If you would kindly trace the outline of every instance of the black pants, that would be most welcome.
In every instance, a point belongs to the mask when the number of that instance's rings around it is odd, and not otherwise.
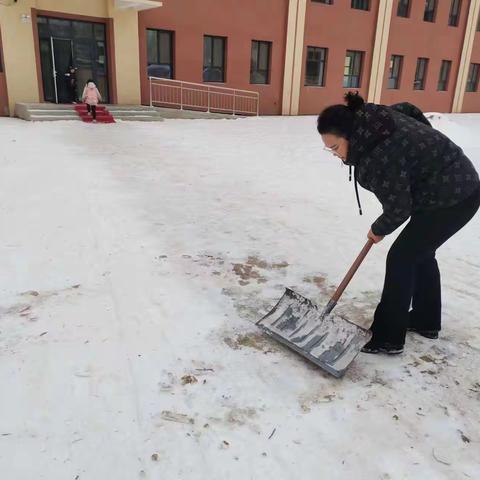
[[[96,105],[93,105],[87,104],[87,110],[89,114],[91,111],[93,119],[96,120]]]
[[[441,330],[441,295],[440,274],[435,256],[436,249],[463,227],[475,214],[480,204],[480,187],[476,192],[468,198],[455,206],[419,214],[412,215],[410,221],[392,245],[387,257],[384,288],[380,302],[376,310],[371,328],[375,342],[403,345],[408,326],[426,330]]]
[[[74,103],[77,102],[77,97],[76,88],[74,85],[73,87],[69,85],[68,87],[69,97],[70,102]]]

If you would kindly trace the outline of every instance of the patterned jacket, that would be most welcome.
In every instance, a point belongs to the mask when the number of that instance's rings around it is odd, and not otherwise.
[[[469,197],[480,185],[479,177],[472,163],[465,155],[462,150],[447,137],[433,128],[419,109],[408,103],[397,104],[390,107],[368,103],[357,111],[352,134],[349,140],[349,146],[346,163],[355,167],[355,180],[363,187],[376,195],[383,207],[383,214],[372,224],[372,232],[377,235],[386,235],[391,233],[413,214],[452,206]]]

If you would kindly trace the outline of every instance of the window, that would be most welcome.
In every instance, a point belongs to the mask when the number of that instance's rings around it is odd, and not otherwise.
[[[363,59],[364,52],[347,50],[345,61],[344,72],[344,77],[343,86],[346,88],[360,88]]]
[[[467,82],[466,91],[469,92],[475,92],[479,89],[478,88],[480,73],[480,64],[471,63],[470,67]]]
[[[333,5],[333,0],[311,0],[318,3],[321,3],[329,5]]]
[[[327,55],[328,49],[325,48],[313,47],[308,46],[307,50],[306,73],[305,84],[311,86],[325,86],[326,66]]]
[[[203,77],[203,81],[208,82],[225,82],[225,50],[226,38],[214,36],[210,36],[204,35],[204,56]]]
[[[388,89],[398,89],[400,85],[400,78],[403,61],[403,56],[396,55],[392,55],[391,57],[389,70],[388,83]]]
[[[154,77],[172,79],[174,78],[173,63],[173,32],[161,30],[147,29],[147,71],[148,75]]]
[[[268,84],[270,81],[270,74],[269,70],[270,66],[270,62],[271,42],[263,41],[256,41],[252,41],[251,58],[250,83],[255,84]]]
[[[435,20],[436,10],[437,4],[437,0],[426,0],[425,5],[424,17],[424,21],[429,22],[434,22]]]
[[[448,60],[443,60],[441,66],[437,90],[440,91],[447,91],[449,78],[451,67],[452,62]]]
[[[369,6],[370,0],[351,0],[351,8],[355,9],[364,10],[368,11],[370,8],[370,4]]]
[[[449,17],[448,25],[451,26],[458,26],[461,8],[461,0],[452,0]]]
[[[418,58],[417,61],[416,71],[415,75],[414,86],[413,85],[414,90],[424,90],[429,59],[427,58]]]
[[[408,18],[410,14],[410,0],[399,0],[397,10],[397,16],[402,17]]]

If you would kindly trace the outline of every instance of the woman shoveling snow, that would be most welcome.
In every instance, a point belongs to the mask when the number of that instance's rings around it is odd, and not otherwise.
[[[375,221],[367,235],[376,244],[410,219],[391,247],[387,256],[385,280],[381,300],[376,309],[371,329],[373,337],[362,351],[369,353],[402,353],[407,329],[429,338],[437,338],[441,327],[441,296],[440,275],[435,255],[437,249],[472,219],[480,205],[480,179],[472,163],[458,146],[447,137],[433,128],[419,109],[408,103],[397,104],[390,107],[367,103],[356,92],[346,94],[346,105],[334,105],[325,109],[318,117],[317,128],[327,149],[353,170],[357,199],[361,213],[357,184],[374,193],[382,204],[383,212]]]

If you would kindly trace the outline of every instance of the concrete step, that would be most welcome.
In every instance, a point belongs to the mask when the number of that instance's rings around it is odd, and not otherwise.
[[[160,116],[142,115],[119,115],[115,113],[113,115],[115,119],[115,120],[128,121],[133,121],[154,122],[161,122],[165,120],[164,118]]]
[[[119,104],[121,105],[116,104],[118,105],[107,105],[107,108],[112,111],[116,110],[129,111],[139,111],[137,110],[146,111],[156,111],[153,107],[141,105],[127,105]]]
[[[31,115],[39,116],[41,115],[54,116],[64,116],[73,115],[71,114],[76,112],[72,109],[70,110],[62,109],[64,110],[43,109],[31,109],[29,111]]]
[[[215,113],[159,107],[153,107],[142,105],[106,105],[102,104],[100,107],[105,108],[110,112],[115,119],[127,121],[162,121],[166,119],[235,119],[240,117],[227,114]],[[75,110],[75,106],[84,106],[79,104],[27,103],[17,103],[15,109],[15,115],[25,120],[42,121],[65,120],[81,120]]]
[[[73,104],[65,104],[43,103],[17,103],[17,106],[24,106],[24,107],[29,109],[56,110],[71,110],[73,109],[75,105]]]
[[[149,115],[154,114],[158,115],[158,112],[147,110],[139,110],[141,109],[135,110],[115,109],[109,109],[109,111],[114,112],[117,114],[130,114],[134,115],[136,114]]]
[[[79,121],[80,117],[77,115],[44,115],[30,115],[29,121],[60,121],[64,120],[75,121]]]

